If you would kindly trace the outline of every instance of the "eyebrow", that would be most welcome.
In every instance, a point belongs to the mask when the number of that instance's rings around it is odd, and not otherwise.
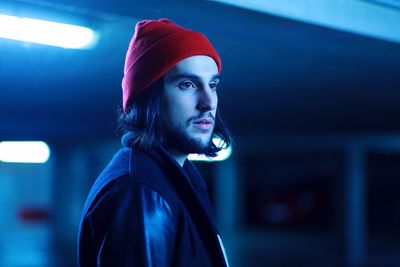
[[[174,80],[183,79],[183,78],[195,80],[201,80],[201,77],[197,75],[188,73],[181,73],[183,74],[178,74],[171,76],[171,78],[169,79]],[[218,74],[212,76],[211,80],[220,79],[220,75]]]

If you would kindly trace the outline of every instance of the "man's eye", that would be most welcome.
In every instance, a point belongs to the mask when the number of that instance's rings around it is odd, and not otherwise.
[[[188,81],[184,81],[186,82],[181,82],[179,85],[179,87],[183,89],[187,89],[194,88],[195,86],[192,82]]]
[[[209,85],[211,89],[217,89],[218,83],[210,83],[210,85]]]

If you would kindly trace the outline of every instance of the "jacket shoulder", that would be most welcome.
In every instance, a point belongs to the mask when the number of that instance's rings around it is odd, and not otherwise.
[[[84,207],[83,214],[86,214],[92,204],[101,191],[115,179],[129,175],[129,162],[130,158],[131,150],[130,148],[123,148],[117,152],[107,166],[96,179],[90,191],[88,196]]]
[[[172,191],[171,186],[168,182],[166,176],[155,161],[147,154],[132,148],[123,148],[117,152],[105,169],[103,170],[94,183],[87,198],[83,212],[85,215],[105,193],[109,194],[122,188],[123,187],[137,185],[143,185],[152,190],[157,192],[164,198],[169,199],[171,195],[174,195]]]

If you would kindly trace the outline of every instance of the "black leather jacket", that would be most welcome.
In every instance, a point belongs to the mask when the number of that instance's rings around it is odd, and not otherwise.
[[[191,266],[227,266],[224,254],[214,222],[204,180],[193,165],[187,160],[182,168],[161,148],[144,153],[131,148],[124,148],[118,152],[110,163],[97,179],[90,192],[83,211],[78,238],[78,263],[80,267],[97,266],[111,266],[115,267],[124,266]]]

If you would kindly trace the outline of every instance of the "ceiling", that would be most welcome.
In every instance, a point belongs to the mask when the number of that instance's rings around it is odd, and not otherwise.
[[[80,140],[115,137],[115,111],[121,100],[121,82],[125,53],[136,22],[145,18],[155,19],[166,17],[186,27],[205,33],[220,53],[223,61],[222,83],[219,92],[221,113],[236,136],[245,136],[284,133],[400,133],[400,43],[350,33],[282,17],[215,2],[196,0],[151,1],[61,0],[43,1],[38,0],[4,1],[10,12],[40,14],[44,17],[91,26],[101,34],[97,47],[90,50],[73,50],[0,39],[0,139]],[[400,9],[386,4],[384,8],[400,13]]]

